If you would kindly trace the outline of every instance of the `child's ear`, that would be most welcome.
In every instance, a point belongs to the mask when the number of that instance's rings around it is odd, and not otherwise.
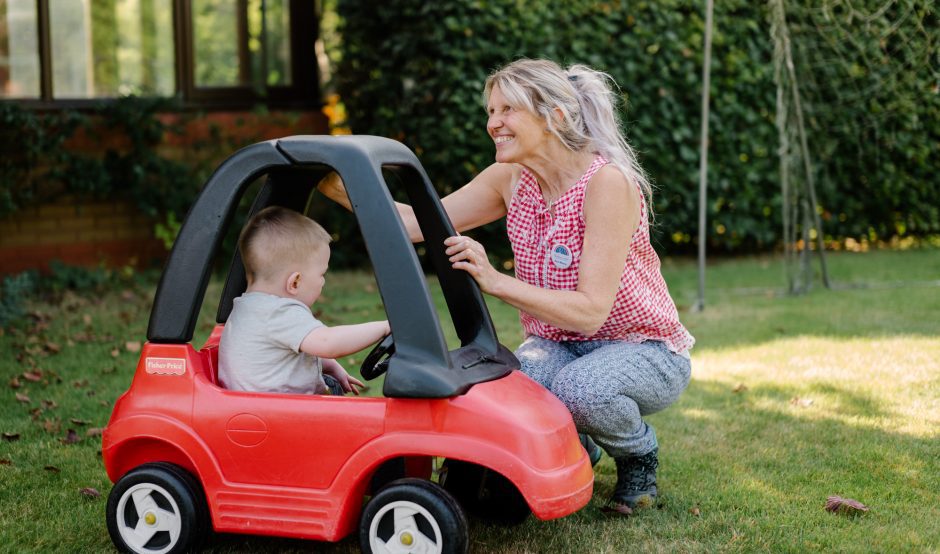
[[[292,272],[288,277],[286,283],[286,289],[288,293],[292,294],[296,294],[299,288],[301,276],[300,272]]]

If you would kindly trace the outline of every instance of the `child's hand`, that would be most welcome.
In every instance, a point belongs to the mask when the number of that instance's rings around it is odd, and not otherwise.
[[[345,393],[352,393],[359,396],[360,390],[364,390],[366,387],[363,383],[354,377],[350,376],[340,363],[333,359],[323,360],[323,373],[331,376],[338,381]]]

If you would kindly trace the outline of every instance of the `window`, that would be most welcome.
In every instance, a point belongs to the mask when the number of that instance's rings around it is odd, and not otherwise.
[[[43,104],[66,102],[76,104],[128,95],[178,97],[187,105],[233,107],[266,104],[276,107],[317,106],[320,102],[315,50],[318,20],[314,2],[302,0],[0,0],[0,100],[18,100]]]

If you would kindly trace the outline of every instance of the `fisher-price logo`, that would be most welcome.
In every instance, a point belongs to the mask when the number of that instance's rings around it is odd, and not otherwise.
[[[148,374],[165,375],[183,375],[186,371],[186,360],[175,358],[154,358],[148,357],[146,360],[146,371]]]

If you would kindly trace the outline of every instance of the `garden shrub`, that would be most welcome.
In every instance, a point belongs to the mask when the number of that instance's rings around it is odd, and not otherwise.
[[[447,195],[493,161],[493,145],[486,134],[481,92],[485,77],[493,70],[519,57],[548,57],[564,65],[584,63],[610,73],[621,86],[625,105],[623,126],[655,184],[656,246],[671,252],[692,252],[697,236],[700,101],[704,18],[702,2],[687,0],[636,1],[540,0],[456,0],[452,2],[337,0],[342,38],[334,83],[345,104],[352,132],[400,139],[415,151],[439,192]],[[905,233],[940,233],[938,145],[940,141],[940,96],[928,62],[904,69],[910,74],[873,93],[869,102],[838,104],[830,102],[833,89],[871,84],[875,70],[846,55],[828,61],[843,64],[826,74],[814,73],[825,56],[837,53],[832,40],[866,39],[860,58],[879,48],[879,28],[870,25],[855,36],[819,37],[817,1],[793,2],[794,40],[808,46],[811,35],[817,44],[797,50],[810,116],[810,132],[825,233],[833,239],[874,234],[882,238]],[[729,0],[716,3],[711,96],[708,217],[710,247],[725,251],[766,250],[779,244],[781,224],[772,40],[764,2]],[[916,9],[907,25],[937,28],[937,16],[926,0],[907,0],[879,15],[878,23],[899,21],[904,9]],[[501,258],[510,255],[500,223],[477,232]],[[915,32],[911,49],[936,58],[938,42]],[[870,120],[867,110],[879,112],[878,125],[859,130],[839,122]],[[859,1],[855,8],[875,7],[875,1]],[[915,86],[919,102],[910,101]]]

